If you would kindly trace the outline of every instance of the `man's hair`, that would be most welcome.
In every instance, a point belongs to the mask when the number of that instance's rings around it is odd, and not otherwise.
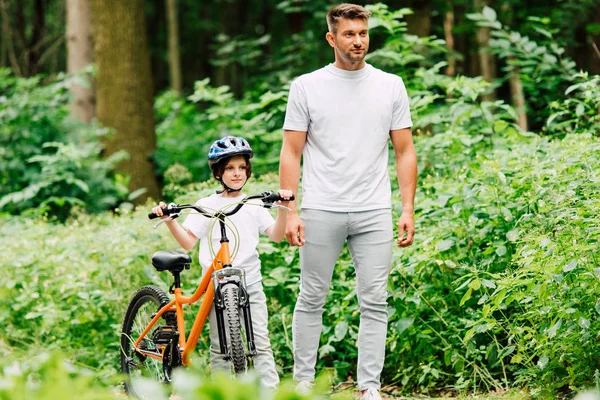
[[[371,13],[363,7],[355,4],[345,3],[330,8],[327,14],[327,22],[330,33],[336,34],[339,20],[343,18],[348,19],[364,19],[366,22],[371,15]]]
[[[225,168],[230,159],[235,156],[227,157],[220,160],[216,163],[211,165],[212,174],[214,178],[218,180],[222,179],[223,173],[224,175]],[[247,180],[251,177],[252,169],[252,165],[249,157],[246,153],[243,156],[246,162],[246,178]]]

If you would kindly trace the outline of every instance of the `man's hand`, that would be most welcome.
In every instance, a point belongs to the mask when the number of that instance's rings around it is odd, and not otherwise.
[[[286,230],[285,233],[286,239],[290,245],[299,247],[303,246],[305,242],[304,229],[303,223],[299,216],[295,213],[290,213],[287,218]]]
[[[397,243],[399,247],[407,247],[413,244],[415,229],[414,220],[414,216],[412,212],[403,212],[401,216],[398,221],[398,241]]]

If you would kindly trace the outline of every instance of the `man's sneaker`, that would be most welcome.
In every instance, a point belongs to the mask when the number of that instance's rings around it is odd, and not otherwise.
[[[382,400],[382,398],[380,395],[378,390],[373,388],[369,388],[360,396],[360,400]]]
[[[307,381],[300,381],[296,386],[296,391],[300,394],[306,395],[311,393],[314,385],[313,382]]]

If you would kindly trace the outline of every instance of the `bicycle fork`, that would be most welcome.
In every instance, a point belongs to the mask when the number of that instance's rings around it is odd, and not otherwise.
[[[225,309],[225,305],[222,293],[222,288],[226,285],[232,284],[237,286],[238,290],[238,305],[243,311],[244,325],[248,349],[247,357],[255,357],[256,351],[250,306],[249,295],[245,287],[245,272],[239,268],[227,267],[213,272],[213,281],[215,289],[214,294],[214,300],[218,331],[220,348],[221,353],[228,362],[231,358],[228,349],[226,328],[223,313]]]

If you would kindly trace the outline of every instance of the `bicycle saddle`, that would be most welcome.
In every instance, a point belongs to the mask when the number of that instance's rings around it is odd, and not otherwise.
[[[163,271],[167,270],[173,272],[181,272],[184,268],[188,270],[191,263],[191,257],[187,254],[183,252],[177,251],[157,251],[152,257],[152,264],[157,271]]]

